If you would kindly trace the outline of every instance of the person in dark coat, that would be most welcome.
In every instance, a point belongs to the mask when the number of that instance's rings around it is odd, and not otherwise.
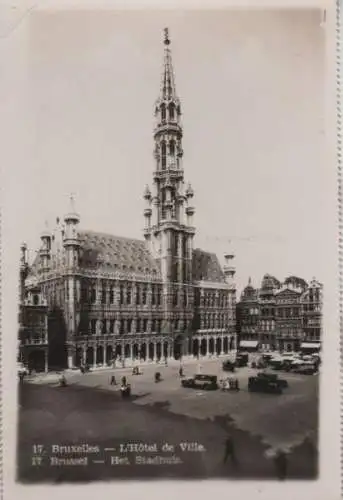
[[[281,480],[285,480],[287,476],[288,462],[287,456],[285,452],[281,450],[276,454],[276,455],[274,459],[275,466],[278,479]]]
[[[224,464],[227,463],[227,460],[230,459],[231,463],[236,467],[238,464],[235,449],[234,442],[232,438],[233,437],[229,435],[226,439],[225,442],[225,450],[223,462]]]
[[[181,365],[179,369],[179,375],[181,379],[183,376],[183,372],[184,374],[183,369],[183,368]]]
[[[110,385],[116,385],[116,379],[114,375],[112,375],[110,381]]]

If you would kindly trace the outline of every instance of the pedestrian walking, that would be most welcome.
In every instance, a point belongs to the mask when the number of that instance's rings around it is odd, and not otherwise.
[[[281,450],[279,450],[275,456],[274,461],[277,476],[279,480],[285,480],[287,476],[288,465],[288,461],[287,456],[285,452]]]
[[[179,375],[181,379],[183,376],[183,368],[181,365],[179,369]]]
[[[234,442],[232,436],[228,436],[225,441],[225,450],[223,462],[224,464],[227,463],[227,460],[230,459],[231,464],[236,467],[237,467],[238,464],[235,449]]]
[[[116,385],[116,379],[114,375],[112,375],[110,381],[110,385]]]

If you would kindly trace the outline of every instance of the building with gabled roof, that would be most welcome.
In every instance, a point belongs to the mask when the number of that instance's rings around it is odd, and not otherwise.
[[[320,349],[322,338],[322,295],[323,285],[313,278],[308,284],[303,278],[292,276],[281,282],[271,275],[266,274],[263,278],[260,288],[253,288],[250,279],[248,286],[244,289],[240,300],[237,305],[237,331],[239,345],[241,349],[248,347],[255,350],[264,350],[297,351],[302,350],[315,351]]]
[[[215,254],[194,248],[195,229],[193,218],[195,213],[193,188],[184,180],[181,114],[181,104],[176,91],[168,31],[164,32],[164,60],[160,93],[154,107],[155,120],[154,137],[154,165],[151,187],[146,186],[143,192],[144,204],[144,239],[139,240],[79,229],[81,218],[75,209],[73,199],[69,211],[62,221],[58,219],[53,234],[45,229],[41,236],[41,245],[34,263],[28,267],[23,286],[27,293],[34,287],[39,287],[48,304],[49,367],[66,366],[71,368],[86,364],[93,366],[110,364],[119,359],[124,363],[143,360],[154,360],[171,357],[179,359],[187,355],[223,354],[235,348],[235,269],[232,263],[233,255],[226,255],[223,268]]]

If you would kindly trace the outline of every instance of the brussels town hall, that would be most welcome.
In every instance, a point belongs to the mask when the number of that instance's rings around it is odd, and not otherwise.
[[[22,246],[20,273],[20,311],[30,311],[21,315],[19,341],[20,359],[35,369],[73,368],[85,363],[95,367],[110,365],[118,359],[126,363],[163,360],[170,358],[180,359],[184,356],[205,356],[209,354],[224,354],[236,347],[235,318],[236,293],[234,281],[235,270],[232,264],[233,255],[225,255],[225,264],[222,268],[216,255],[194,247],[194,194],[191,185],[184,182],[181,113],[181,104],[176,93],[168,30],[164,32],[164,59],[161,89],[155,108],[156,125],[153,132],[154,148],[154,165],[151,186],[144,189],[144,239],[138,240],[79,229],[80,217],[73,206],[52,232],[45,230],[41,235],[41,246],[33,263],[28,263],[26,245]]]

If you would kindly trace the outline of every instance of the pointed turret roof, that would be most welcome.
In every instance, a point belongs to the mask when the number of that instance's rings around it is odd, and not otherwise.
[[[160,93],[159,101],[171,101],[178,102],[179,100],[176,93],[175,79],[174,74],[170,47],[171,41],[170,42],[169,32],[168,28],[164,28],[164,61]]]

